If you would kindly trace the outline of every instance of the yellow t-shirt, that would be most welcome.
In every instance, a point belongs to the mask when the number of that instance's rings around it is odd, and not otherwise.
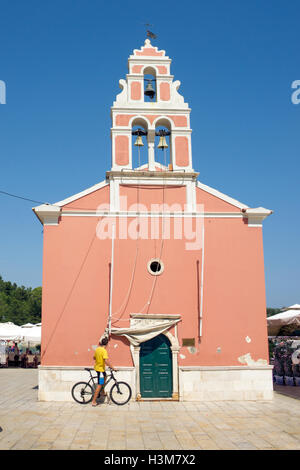
[[[98,347],[95,351],[95,355],[94,353],[95,359],[94,371],[104,372],[105,370],[105,360],[108,359],[108,354],[105,348],[101,347]]]

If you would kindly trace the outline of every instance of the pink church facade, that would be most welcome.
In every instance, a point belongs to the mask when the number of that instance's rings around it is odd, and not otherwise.
[[[85,377],[84,367],[93,366],[93,351],[104,331],[110,335],[108,351],[119,377],[129,382],[133,390],[133,399],[213,400],[272,399],[272,369],[268,362],[268,352],[262,232],[262,222],[272,212],[261,207],[252,208],[198,181],[199,174],[193,169],[190,120],[190,109],[178,91],[180,84],[170,73],[171,59],[146,40],[144,46],[129,57],[127,80],[120,80],[121,91],[111,109],[112,164],[105,180],[84,191],[55,204],[38,206],[34,210],[44,227],[42,331],[42,359],[39,371],[39,400],[71,400],[71,385]],[[134,152],[140,150],[132,143],[132,131],[137,128],[142,129],[144,144],[147,150],[147,163],[134,168]],[[155,160],[158,128],[166,128],[168,135],[168,160],[163,164]],[[145,74],[154,76],[155,99],[146,102],[144,92]]]

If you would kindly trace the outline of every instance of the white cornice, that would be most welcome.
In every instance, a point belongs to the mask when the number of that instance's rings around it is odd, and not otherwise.
[[[273,211],[262,207],[257,207],[259,208],[251,208],[243,209],[242,211],[246,216],[248,219],[248,226],[251,227],[258,227],[262,226],[262,221],[267,217],[273,213]]]
[[[134,211],[96,211],[80,210],[64,209],[61,213],[61,217],[93,217],[100,218],[105,217],[112,218],[110,217],[123,218],[172,218],[211,218],[222,219],[226,218],[235,219],[243,219],[243,213],[233,212],[196,212],[192,211],[168,212]]]
[[[32,209],[33,211],[36,215],[43,225],[58,225],[58,221],[61,214],[61,208],[54,205],[47,204],[43,204],[41,205],[36,207]]]
[[[147,105],[147,101],[145,107],[145,102],[137,103],[124,103],[124,105],[121,105],[115,101],[113,106],[111,108],[111,112],[118,112],[127,114],[129,113],[140,113],[152,115],[153,114],[159,114],[161,111],[165,114],[185,114],[191,112],[191,108],[188,107],[188,103],[183,103],[182,107],[179,107],[176,103],[173,108],[172,105],[169,101],[165,105],[162,101],[158,102],[153,102],[151,107]]]
[[[148,107],[142,108],[136,108],[134,103],[134,107],[130,108],[130,114],[133,114],[138,113],[142,116],[146,114],[156,116],[160,115],[159,109],[151,107],[147,108]],[[165,116],[168,112],[168,109],[169,109],[169,113],[173,115],[179,115],[186,116],[191,113],[191,109],[189,108],[184,108],[184,109],[177,107],[179,108],[163,108],[160,110],[163,111]],[[118,107],[112,106],[111,109],[111,114],[114,113],[125,114],[125,115],[129,114],[127,109],[128,107],[124,105],[124,107]]]
[[[183,183],[186,181],[195,181],[199,174],[193,171],[153,171],[145,170],[147,171],[139,170],[141,171],[128,169],[124,171],[116,170],[106,172],[106,178],[111,180],[114,179],[120,180],[129,184],[152,184],[155,180],[157,185],[171,184],[178,184],[179,182]]]
[[[145,56],[139,55],[141,56],[135,56],[131,55],[128,60],[128,64],[143,65],[146,63],[155,65],[155,64],[159,63],[159,65],[163,65],[167,64],[167,65],[171,64],[172,60],[168,57],[164,56]]]
[[[161,74],[157,74],[156,77],[159,81],[171,81],[174,79],[174,75]],[[144,77],[143,73],[132,73],[130,74],[126,74],[126,77],[128,80],[135,79],[143,80],[144,78]]]

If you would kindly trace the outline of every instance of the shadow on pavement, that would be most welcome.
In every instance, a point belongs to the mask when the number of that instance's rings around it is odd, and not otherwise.
[[[274,384],[274,391],[292,398],[299,399],[300,401],[300,387],[298,386],[279,385],[275,383]]]

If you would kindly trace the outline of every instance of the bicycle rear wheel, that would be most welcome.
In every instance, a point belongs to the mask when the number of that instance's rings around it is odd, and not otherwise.
[[[73,399],[77,402],[81,404],[86,404],[91,402],[94,394],[94,390],[90,384],[85,382],[77,382],[72,388],[71,392]]]
[[[110,392],[110,397],[113,402],[118,405],[123,405],[127,403],[130,400],[132,393],[131,387],[126,383],[124,382],[117,382],[111,387]]]

